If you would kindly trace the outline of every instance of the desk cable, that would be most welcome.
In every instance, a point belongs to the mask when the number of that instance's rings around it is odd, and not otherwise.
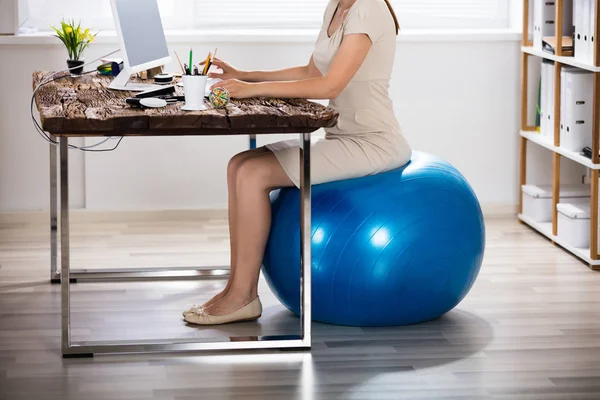
[[[70,74],[55,77],[59,74],[69,72],[73,69],[80,68],[92,64],[120,51],[121,50],[116,50],[96,59],[86,63],[81,66],[77,66],[53,73],[43,78],[35,88],[32,94],[30,106],[30,112],[33,123],[37,131],[43,139],[54,146],[58,146],[58,142],[51,139],[49,135],[44,131],[34,114],[34,109],[35,95],[40,88],[45,85],[54,81],[71,76]],[[101,141],[92,145],[80,147],[71,144],[67,145],[72,149],[90,152],[103,152],[112,151],[116,149],[122,141],[123,137],[120,137],[116,145],[112,148],[100,149],[93,149],[116,137],[109,137]],[[83,75],[92,73],[97,71],[93,70],[82,73]]]

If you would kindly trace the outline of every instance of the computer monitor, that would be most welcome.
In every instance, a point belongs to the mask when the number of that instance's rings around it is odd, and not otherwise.
[[[120,90],[148,90],[155,85],[128,83],[132,74],[167,64],[171,62],[159,10],[157,0],[111,0],[112,11],[124,61],[123,69],[108,88]]]

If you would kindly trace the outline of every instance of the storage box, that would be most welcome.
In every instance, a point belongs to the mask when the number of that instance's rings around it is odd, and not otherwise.
[[[589,248],[590,244],[590,201],[579,203],[561,203],[557,204],[558,218],[558,237],[566,243],[574,247],[581,248]]]
[[[552,185],[522,185],[523,195],[523,214],[536,222],[548,222],[552,221]],[[590,198],[590,185],[578,184],[580,185],[561,185],[560,190],[560,196],[559,203],[577,202]]]

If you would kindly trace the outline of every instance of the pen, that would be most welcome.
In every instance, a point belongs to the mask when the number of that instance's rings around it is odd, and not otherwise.
[[[189,72],[190,76],[192,73],[193,57],[192,47],[191,49],[190,47],[189,60],[189,64],[190,68]]]
[[[198,66],[194,66],[194,75],[199,75],[199,71]]]

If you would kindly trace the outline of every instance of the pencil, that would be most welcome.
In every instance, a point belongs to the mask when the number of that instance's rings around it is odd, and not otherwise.
[[[180,66],[182,73],[183,74],[184,74],[185,76],[186,72],[176,51],[174,51],[174,53]]]
[[[203,70],[203,74],[201,75],[206,75],[208,71],[209,65],[211,58],[211,54],[209,51],[209,53],[206,60],[205,61],[205,65]]]
[[[190,75],[192,75],[193,57],[193,55],[192,48],[190,48],[189,61],[189,66],[190,70],[189,71]]]
[[[215,48],[215,50],[210,59],[208,67],[206,71],[207,75],[209,71],[211,66],[212,66],[214,59],[216,58],[217,48]]]

